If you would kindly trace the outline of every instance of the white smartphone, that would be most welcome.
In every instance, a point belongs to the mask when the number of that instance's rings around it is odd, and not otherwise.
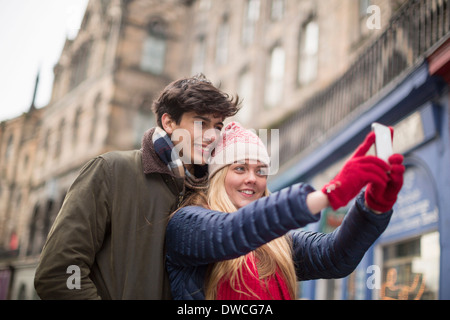
[[[388,162],[388,159],[393,153],[392,141],[390,128],[378,123],[372,123],[372,129],[375,133],[376,138],[375,143],[375,152],[377,157],[387,162]]]

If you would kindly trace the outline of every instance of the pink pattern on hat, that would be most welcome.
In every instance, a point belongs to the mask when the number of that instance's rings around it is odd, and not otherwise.
[[[223,129],[218,142],[208,162],[209,164],[209,175],[210,177],[216,172],[227,165],[240,161],[249,160],[259,161],[268,165],[271,163],[265,146],[261,140],[253,131],[245,129],[239,122],[232,122]]]

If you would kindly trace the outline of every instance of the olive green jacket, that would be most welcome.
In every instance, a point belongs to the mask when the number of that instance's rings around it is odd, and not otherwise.
[[[110,152],[97,157],[86,164],[68,191],[61,209],[49,234],[41,255],[35,278],[35,288],[41,299],[171,299],[170,289],[164,263],[164,238],[169,214],[176,208],[184,185],[183,179],[175,177],[154,151],[151,139],[153,128],[145,134],[142,150]]]

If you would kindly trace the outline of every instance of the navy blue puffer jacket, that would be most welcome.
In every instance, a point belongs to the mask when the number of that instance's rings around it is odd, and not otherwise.
[[[355,204],[349,211],[340,227],[332,233],[326,234],[299,230],[291,231],[320,220],[320,214],[316,215],[311,214],[306,205],[306,195],[315,190],[307,184],[297,184],[253,202],[233,213],[223,213],[199,207],[190,206],[180,209],[169,221],[166,234],[166,265],[169,275],[173,299],[205,299],[203,288],[205,276],[209,264],[247,254],[262,245],[289,232],[288,236],[293,238],[293,254],[298,280],[306,280],[322,278],[339,278],[347,276],[355,269],[367,250],[385,229],[389,222],[392,211],[378,215],[374,214],[364,206],[364,193],[359,195]]]

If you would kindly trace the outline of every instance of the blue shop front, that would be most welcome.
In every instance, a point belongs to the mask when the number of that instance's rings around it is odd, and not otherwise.
[[[269,188],[274,191],[297,182],[306,182],[319,189],[334,176],[351,153],[369,132],[372,122],[378,122],[395,127],[394,152],[403,154],[405,167],[404,184],[394,207],[394,213],[387,229],[366,254],[355,271],[344,279],[304,281],[300,283],[300,298],[309,299],[392,299],[396,300],[429,299],[450,299],[450,204],[450,188],[449,87],[442,77],[430,73],[429,63],[425,60],[391,90],[372,104],[370,109],[361,115],[344,129],[305,157],[269,180]],[[337,211],[329,209],[323,211],[321,220],[307,229],[323,232],[330,232],[339,226],[347,210],[343,208]]]

